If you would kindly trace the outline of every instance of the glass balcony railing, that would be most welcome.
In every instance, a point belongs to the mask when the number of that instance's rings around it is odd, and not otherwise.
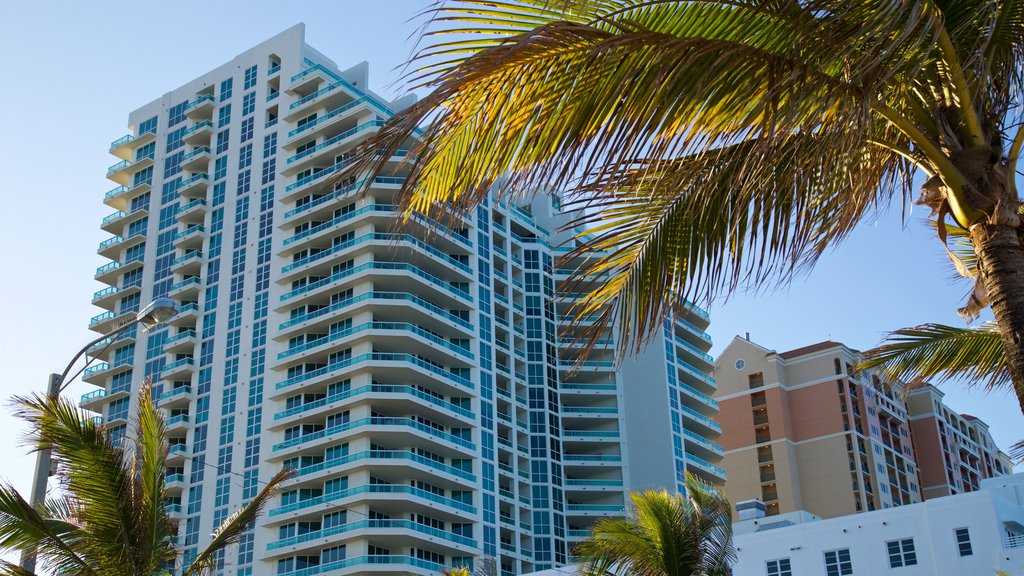
[[[165,342],[164,341],[165,346],[171,344],[190,338],[194,338],[197,334],[195,330],[191,329],[186,329],[175,334],[167,338]]]
[[[713,398],[678,380],[675,385],[685,391],[691,396],[695,397],[696,399],[704,404],[717,409],[718,407],[718,402]]]
[[[197,250],[191,250],[180,256],[174,259],[171,263],[171,267],[173,267],[193,259],[202,259],[202,252]]]
[[[107,390],[103,389],[99,389],[82,395],[80,400],[80,404],[84,404],[91,401],[104,398],[107,396]]]
[[[622,458],[621,455],[609,454],[566,454],[562,457],[564,461],[586,461],[609,462],[621,462]]]
[[[185,479],[184,474],[178,473],[167,475],[165,477],[165,484],[180,483],[184,483]]]
[[[721,426],[715,421],[707,417],[684,405],[680,405],[681,411],[688,416],[702,423],[717,432],[721,432]]]
[[[437,573],[441,573],[451,567],[409,556],[397,555],[367,555],[330,562],[289,572],[277,573],[277,576],[313,576],[327,572],[331,572],[361,565],[407,565]]]
[[[187,367],[194,367],[194,359],[190,357],[185,357],[187,358],[182,358],[173,362],[166,364],[161,372],[161,374],[169,373],[180,368]]]
[[[184,155],[181,160],[182,163],[186,162],[193,158],[195,158],[204,154],[209,155],[211,151],[208,146],[201,146]]]
[[[275,388],[280,389],[292,386],[359,363],[373,361],[403,362],[412,364],[436,375],[447,381],[455,383],[471,390],[474,388],[473,382],[410,354],[384,353],[369,353],[334,362],[322,367],[287,379],[277,384]]]
[[[209,182],[209,177],[208,173],[202,172],[201,173],[197,173],[186,179],[181,182],[178,187],[179,190],[185,188],[201,181]]]
[[[171,416],[165,420],[165,425],[168,427],[180,424],[188,423],[190,420],[188,414],[179,414],[177,415]]]
[[[371,299],[401,301],[410,302],[434,314],[442,317],[447,321],[467,329],[472,329],[472,324],[461,318],[413,294],[397,292],[370,292],[342,300],[320,309],[296,316],[278,326],[281,330],[336,312],[354,304]]]
[[[413,265],[399,262],[376,262],[370,262],[335,273],[330,276],[283,294],[280,298],[282,302],[325,286],[330,285],[352,276],[368,270],[406,271],[429,282],[429,283],[466,301],[471,302],[472,298],[469,293],[453,286],[448,283]]]
[[[170,286],[168,291],[173,292],[177,290],[192,286],[198,286],[202,283],[199,277],[193,276],[185,279]]]
[[[111,286],[100,290],[94,293],[93,298],[94,301],[98,299],[103,298],[117,293],[121,290],[119,288]]]
[[[724,450],[717,444],[699,435],[688,429],[684,428],[683,432],[685,437],[690,441],[692,441],[717,454],[722,455]]]
[[[301,404],[287,409],[274,415],[274,419],[277,420],[303,413],[332,404],[363,395],[377,393],[400,394],[418,398],[439,407],[471,419],[475,418],[475,414],[471,411],[430,394],[423,392],[415,387],[400,385],[385,385],[376,384],[359,387],[327,396],[318,400]]]
[[[123,160],[107,168],[107,176],[113,173],[130,167],[134,163],[130,160]]]
[[[623,486],[623,480],[583,479],[574,479],[570,478],[565,481],[567,486],[588,487],[619,487]]]
[[[402,427],[418,431],[438,439],[442,440],[461,446],[470,450],[475,450],[475,444],[463,438],[434,428],[411,418],[391,417],[368,417],[329,427],[282,442],[273,446],[272,450],[276,452],[323,438],[330,435],[372,426]]]
[[[112,150],[118,148],[131,142],[135,140],[135,135],[127,134],[111,142],[109,148]]]
[[[83,374],[83,378],[88,378],[93,375],[99,373],[109,370],[110,368],[109,364],[105,362],[102,362],[95,365],[86,368]]]
[[[185,107],[185,113],[207,102],[212,103],[214,102],[214,98],[212,94],[207,94],[196,98]]]
[[[561,412],[564,414],[618,414],[618,409],[614,407],[598,407],[576,406],[563,406]]]
[[[436,249],[413,236],[406,234],[382,233],[369,233],[335,245],[330,248],[309,256],[296,260],[282,268],[282,273],[288,272],[299,267],[324,259],[363,243],[373,241],[381,241],[393,243],[404,243],[412,245],[430,254],[436,259],[456,268],[468,274],[472,273],[469,266]]]
[[[278,355],[278,361],[304,352],[327,343],[343,339],[357,333],[372,330],[384,330],[406,332],[412,333],[464,358],[472,360],[474,355],[466,349],[442,338],[416,325],[402,322],[369,322],[353,326],[290,348]]]
[[[285,164],[290,164],[294,162],[313,155],[342,141],[360,132],[373,128],[383,126],[384,120],[373,120],[357,125],[357,126],[326,139],[322,143],[298,153],[288,158]],[[289,136],[306,130],[316,125],[327,121],[341,113],[339,108],[333,112],[290,132]],[[342,164],[347,163],[346,161],[325,169],[326,170],[333,170],[340,169]]]
[[[176,233],[175,240],[180,239],[195,233],[201,234],[204,233],[205,228],[201,225],[191,225]]]
[[[158,401],[162,401],[177,397],[186,396],[190,394],[192,390],[191,386],[179,386],[164,392],[159,396]]]
[[[564,390],[582,390],[605,391],[613,391],[617,389],[615,384],[584,383],[561,383],[560,388]]]
[[[199,122],[184,131],[181,136],[184,138],[205,128],[213,128],[212,122],[208,120],[203,121]]]
[[[726,474],[724,469],[709,462],[686,451],[686,458],[689,464],[690,463],[696,464],[698,468],[701,468],[721,478],[725,478]]]
[[[297,477],[320,472],[331,468],[365,460],[404,460],[425,466],[434,470],[465,479],[470,482],[476,482],[476,476],[470,471],[455,467],[446,464],[410,451],[394,450],[369,450],[330,459],[314,465],[301,467],[297,471]],[[276,513],[270,512],[271,517]]]
[[[407,485],[391,484],[371,484],[345,489],[289,504],[272,510],[268,515],[277,515],[337,501],[357,495],[364,494],[403,494],[417,497],[467,512],[471,514],[476,514],[476,507],[466,503],[437,495],[422,489]],[[268,545],[268,550],[283,546],[298,543],[295,539],[307,537],[306,541],[322,537],[325,535],[318,535],[318,531],[273,542]]]
[[[601,438],[618,438],[621,434],[617,431],[599,430],[563,430],[563,437]]]
[[[112,311],[108,311],[102,313],[95,316],[90,319],[90,326],[92,326],[115,318],[119,315]]]
[[[624,506],[620,505],[586,504],[566,504],[566,510],[572,512],[611,512],[624,513]]]
[[[326,195],[319,197],[312,201],[297,207],[290,211],[285,213],[284,218],[287,219],[327,203],[346,196],[353,192],[360,190],[369,183],[369,179],[365,179],[345,187],[336,189],[332,192]],[[380,177],[374,177],[372,183],[387,184],[395,184],[394,180],[404,180],[400,178]]]
[[[356,210],[341,215],[331,219],[318,225],[297,233],[283,241],[283,245],[286,246],[294,242],[318,233],[335,227],[338,225],[367,213],[389,213],[395,211],[395,206],[391,205],[377,204],[365,206]]]

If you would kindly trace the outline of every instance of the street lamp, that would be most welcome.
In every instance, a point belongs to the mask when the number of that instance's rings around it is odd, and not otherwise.
[[[97,355],[101,354],[111,346],[115,339],[132,327],[140,324],[148,328],[154,327],[167,321],[179,313],[179,306],[173,299],[162,297],[155,299],[136,314],[136,318],[91,341],[78,351],[61,374],[50,374],[47,390],[47,397],[52,400],[56,399],[60,394],[85,368],[85,366],[70,378],[68,376],[76,363],[93,346],[109,338],[111,341]],[[44,502],[51,465],[51,448],[39,448],[37,452],[37,461],[33,479],[30,503],[35,506]],[[22,567],[33,573],[35,569],[36,559],[35,553],[24,553],[21,562]]]

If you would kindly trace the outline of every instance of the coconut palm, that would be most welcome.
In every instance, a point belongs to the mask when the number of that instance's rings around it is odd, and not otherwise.
[[[480,561],[475,569],[471,569],[466,567],[454,567],[442,571],[442,576],[498,576],[498,570],[496,561],[489,558],[485,558]]]
[[[1013,383],[1008,370],[998,327],[993,323],[986,323],[976,328],[955,327],[939,324],[928,324],[896,330],[887,334],[879,346],[866,352],[864,361],[857,367],[864,369],[879,368],[889,377],[898,381],[907,382],[910,386],[926,380],[936,384],[958,378],[972,385],[981,385],[988,391],[1011,388]]]
[[[63,490],[38,507],[31,506],[10,484],[0,485],[0,548],[7,552],[36,552],[42,572],[70,576],[153,576],[177,573],[189,576],[209,575],[216,569],[218,553],[239,540],[271,497],[276,486],[290,475],[290,470],[278,473],[250,503],[229,517],[214,533],[211,543],[185,566],[176,566],[177,523],[168,516],[164,474],[167,449],[163,419],[152,403],[148,386],[144,386],[138,398],[137,421],[132,439],[116,442],[105,428],[67,399],[36,396],[15,398],[19,416],[30,424],[32,445],[51,448]],[[0,574],[28,576],[33,573],[0,559]]]
[[[725,576],[734,557],[730,504],[722,492],[687,474],[684,494],[674,494],[663,490],[631,493],[632,506],[629,517],[603,519],[593,527],[591,537],[577,545],[575,551],[582,561],[581,573],[586,576],[628,575],[641,576]]]
[[[660,328],[666,315],[686,315],[688,298],[703,303],[742,287],[771,288],[810,268],[823,251],[844,239],[867,214],[910,198],[917,174],[925,178],[920,202],[934,209],[938,221],[964,229],[979,258],[981,273],[965,315],[991,304],[1006,352],[1007,366],[1024,409],[1024,263],[1015,175],[1024,140],[1024,124],[1019,124],[1024,56],[1024,0],[454,0],[437,3],[408,72],[409,86],[431,93],[393,116],[366,145],[350,170],[384,171],[394,151],[407,148],[402,194],[405,209],[441,216],[467,212],[495,189],[504,197],[539,190],[564,190],[563,206],[580,210],[573,257],[597,253],[569,282],[585,285],[587,294],[573,310],[578,319],[599,315],[586,333],[593,343],[609,326],[617,330],[621,352],[635,351]]]

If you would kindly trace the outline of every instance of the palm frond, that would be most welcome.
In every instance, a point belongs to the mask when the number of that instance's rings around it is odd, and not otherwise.
[[[648,576],[688,576],[695,574],[710,576],[725,575],[733,558],[729,502],[722,493],[688,474],[686,481],[687,494],[671,494],[665,491],[638,492],[631,495],[632,505],[629,518],[601,520],[594,526],[591,537],[578,545],[575,551],[583,561],[582,572],[587,576],[605,576],[609,574]]]
[[[77,511],[78,521],[89,528],[83,531],[78,545],[83,554],[91,558],[100,573],[114,574],[135,561],[133,539],[139,532],[133,473],[128,454],[110,441],[102,427],[94,423],[89,415],[67,398],[52,399],[37,395],[28,397],[16,397],[15,401],[19,406],[17,415],[29,422],[40,439],[39,446],[52,448],[52,456],[58,467],[58,476],[67,492],[81,504]]]
[[[524,195],[540,190],[563,190],[569,199],[602,214],[590,223],[607,233],[587,248],[606,251],[603,273],[611,273],[612,287],[597,291],[578,308],[580,316],[600,310],[604,320],[632,333],[622,344],[637,347],[661,324],[658,312],[678,312],[686,298],[699,301],[771,278],[783,281],[813,263],[824,248],[843,239],[868,208],[910,190],[911,163],[927,165],[928,159],[910,143],[907,135],[876,114],[875,103],[884,99],[887,119],[914,112],[902,98],[914,89],[913,76],[928,65],[942,20],[933,3],[820,0],[804,3],[672,2],[468,1],[439,4],[408,81],[433,90],[426,98],[395,115],[356,152],[357,160],[337,178],[384,170],[396,150],[410,147],[401,197],[406,214],[423,213],[443,221],[476,205],[495,190],[501,195]],[[730,219],[713,222],[716,207]],[[658,208],[652,216],[642,210],[651,204]]]
[[[879,368],[893,379],[913,384],[928,381],[939,383],[953,379],[962,379],[970,385],[982,386],[988,390],[1011,388],[1013,384],[1007,368],[1001,337],[997,326],[993,323],[987,323],[977,328],[960,328],[937,324],[927,324],[898,330],[888,333],[881,344],[865,353],[865,359],[860,365],[860,369]]]
[[[136,429],[133,439],[133,465],[136,508],[138,516],[136,533],[130,535],[137,566],[142,566],[145,573],[154,573],[163,565],[174,560],[176,553],[173,542],[177,533],[167,515],[165,504],[165,464],[167,451],[164,421],[152,400],[150,383],[147,379],[140,388],[137,406]]]
[[[0,485],[0,548],[25,553],[35,553],[40,560],[40,564],[48,569],[71,575],[86,575],[97,576],[102,573],[96,570],[80,553],[72,543],[80,540],[80,533],[77,527],[65,521],[51,519],[44,516],[21,497],[19,493],[9,484]]]
[[[282,483],[294,475],[295,471],[290,468],[285,468],[273,476],[259,493],[245,506],[227,518],[215,531],[212,539],[205,549],[201,551],[183,573],[183,576],[197,576],[208,573],[216,568],[218,552],[237,542],[252,525],[262,509],[267,503]]]

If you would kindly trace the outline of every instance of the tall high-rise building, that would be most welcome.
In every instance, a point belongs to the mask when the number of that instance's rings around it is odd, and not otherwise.
[[[769,515],[803,511],[825,518],[916,503],[930,497],[978,488],[979,479],[1012,472],[1008,459],[994,445],[983,422],[959,417],[941,403],[941,393],[931,385],[911,391],[905,397],[903,385],[884,381],[875,371],[855,371],[861,353],[837,342],[827,341],[781,353],[763,347],[745,338],[736,337],[717,359],[715,372],[722,430],[721,443],[726,453],[722,464],[728,475],[726,489],[733,503],[760,499]],[[946,489],[942,479],[948,478],[953,490]]]
[[[98,249],[112,260],[95,274],[107,287],[95,294],[94,303],[108,310],[92,319],[91,328],[107,332],[155,296],[168,295],[182,303],[181,313],[160,329],[125,333],[84,378],[100,388],[82,398],[82,405],[100,413],[112,434],[125,434],[140,381],[149,376],[170,436],[168,487],[185,557],[194,554],[215,527],[285,466],[298,470],[219,572],[233,576],[390,573],[428,574],[482,557],[495,558],[506,575],[561,565],[596,519],[623,514],[626,490],[642,487],[678,487],[686,470],[721,485],[720,455],[707,314],[700,310],[667,324],[643,354],[616,367],[610,337],[583,355],[565,319],[574,294],[557,293],[557,286],[579,262],[564,261],[569,233],[556,231],[568,220],[549,195],[513,206],[492,200],[447,226],[416,216],[400,228],[395,195],[402,182],[401,150],[389,175],[338,180],[331,177],[350,161],[349,152],[409,100],[387,102],[367,89],[368,64],[342,70],[307,44],[300,24],[129,114],[130,134],[110,145],[121,161],[107,172],[118,185],[103,200],[117,211],[103,220],[102,228],[115,235]]]
[[[909,391],[906,398],[910,430],[920,474],[921,493],[925,499],[979,490],[981,480],[1013,473],[1013,464],[1010,458],[997,447],[985,422],[966,414],[959,414],[945,405],[942,400],[944,394],[934,386],[926,385]]]
[[[804,510],[825,518],[919,502],[921,497],[905,408],[897,395],[871,375],[854,372],[859,354],[840,343],[828,341],[778,354],[744,338],[736,337],[717,359],[715,374],[720,387],[715,397],[720,401],[721,442],[726,452],[723,465],[728,473],[727,492],[734,503],[758,498],[766,505],[768,515]]]

